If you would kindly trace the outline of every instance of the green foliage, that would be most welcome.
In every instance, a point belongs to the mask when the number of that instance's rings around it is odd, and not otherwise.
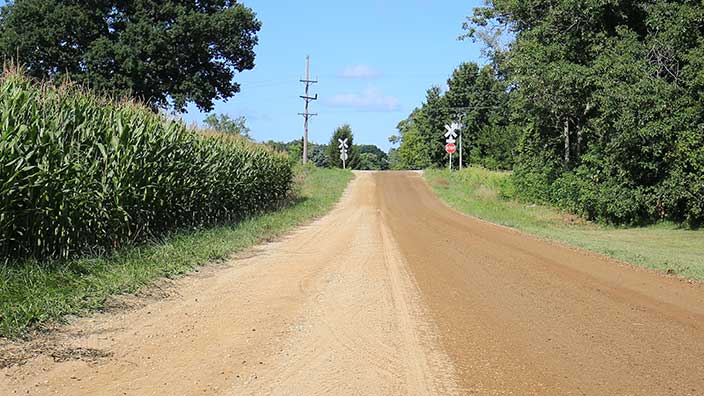
[[[377,158],[374,154],[370,153],[361,153],[359,162],[358,169],[365,170],[381,170],[381,167],[377,160]]]
[[[389,169],[394,170],[401,170],[406,169],[405,165],[401,159],[400,155],[399,154],[399,150],[395,148],[391,148],[389,151]]]
[[[704,4],[694,1],[651,1],[495,0],[476,10],[466,26],[469,37],[484,39],[498,26],[500,31],[510,30],[515,39],[508,50],[494,51],[493,65],[505,79],[509,88],[508,101],[500,106],[507,109],[511,128],[502,130],[520,134],[514,175],[518,191],[527,199],[550,203],[600,221],[621,224],[643,224],[665,220],[697,226],[704,222],[704,85]]]
[[[87,2],[74,0],[16,0],[2,7],[0,19],[0,54],[7,59],[13,59],[25,67],[28,74],[39,79],[60,79],[68,77],[86,86],[110,95],[137,97],[155,108],[164,108],[171,104],[177,111],[184,111],[187,103],[194,103],[202,110],[212,110],[214,100],[230,98],[241,89],[233,80],[235,73],[254,68],[254,50],[258,40],[257,35],[261,25],[250,8],[229,0],[179,1],[134,0],[120,1],[99,0]]]
[[[331,167],[330,166],[329,160],[326,152],[328,146],[319,144],[309,143],[309,157],[310,161],[314,163],[316,167],[325,168]]]
[[[465,158],[465,165],[473,164],[480,165],[493,169],[511,169],[513,165],[514,155],[517,133],[516,129],[509,125],[508,93],[506,85],[491,66],[480,67],[473,63],[464,63],[454,70],[452,76],[448,81],[449,90],[446,94],[447,101],[453,113],[461,116],[464,127],[462,133],[464,150],[471,154]]]
[[[428,90],[425,103],[397,126],[400,136],[389,138],[393,142],[400,142],[397,168],[415,169],[430,166],[445,167],[449,158],[444,149],[445,143],[445,124],[461,120],[464,126],[462,133],[463,150],[468,154],[462,157],[465,165],[474,164],[481,165],[493,169],[511,169],[514,163],[515,147],[520,130],[510,123],[509,95],[506,85],[492,67],[488,66],[481,68],[475,63],[464,63],[455,69],[448,83],[449,90],[444,93],[437,86]]]
[[[347,139],[348,149],[348,157],[346,164],[347,169],[359,169],[360,158],[359,155],[358,147],[354,145],[354,140],[351,128],[348,124],[344,124],[336,129],[333,134],[327,147],[326,154],[327,152],[328,163],[331,167],[342,168],[344,164],[340,158],[339,139]]]
[[[402,126],[399,129],[403,128],[402,137],[402,143],[397,151],[393,152],[396,159],[394,169],[423,169],[429,167],[433,164],[430,153],[438,143],[436,142],[429,144],[426,138],[427,136],[422,133],[412,121]]]
[[[357,149],[360,155],[360,161],[358,167],[355,169],[366,170],[385,170],[389,169],[389,161],[387,153],[386,153],[378,147],[374,145],[358,145]]]
[[[40,259],[63,258],[88,252],[107,251],[182,228],[197,227],[240,219],[273,207],[288,196],[292,182],[292,167],[285,157],[240,138],[229,136],[205,136],[188,129],[180,122],[169,121],[141,106],[102,100],[69,86],[57,88],[36,85],[21,75],[9,74],[0,79],[0,123],[4,126],[0,138],[0,252],[5,259],[32,257]]]
[[[287,153],[291,162],[298,164],[302,162],[303,143],[301,138],[286,143],[282,142],[269,141],[264,144],[277,151]],[[316,144],[312,142],[308,142],[308,158],[316,167],[323,168],[329,167],[327,153],[327,145]]]
[[[303,143],[297,140],[292,142],[287,147],[289,159],[292,163],[302,163]]]
[[[203,121],[206,126],[211,129],[218,132],[243,136],[249,138],[250,129],[246,125],[246,119],[243,115],[233,119],[228,115],[226,114],[215,115],[217,114],[210,114]]]

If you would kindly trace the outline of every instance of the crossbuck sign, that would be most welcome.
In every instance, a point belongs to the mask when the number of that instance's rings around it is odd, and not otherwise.
[[[447,138],[446,143],[455,143],[457,136],[457,131],[461,130],[461,125],[457,123],[451,123],[453,124],[445,125],[445,128],[447,131],[444,136]]]
[[[346,167],[346,162],[348,158],[348,154],[347,152],[348,146],[347,144],[348,138],[343,139],[338,139],[339,143],[339,147],[341,154],[340,153],[340,158],[343,162],[343,169],[347,168]]]
[[[447,132],[444,135],[446,139],[446,150],[449,155],[449,166],[450,172],[452,169],[452,155],[455,151],[455,144],[457,136],[458,136],[457,132],[461,130],[462,126],[461,124],[455,122],[448,125],[444,125]]]

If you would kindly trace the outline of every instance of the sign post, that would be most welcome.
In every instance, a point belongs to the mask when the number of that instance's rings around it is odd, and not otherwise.
[[[458,123],[453,123],[449,125],[445,125],[445,129],[448,131],[444,135],[446,138],[446,144],[445,148],[449,155],[449,170],[452,171],[452,155],[456,150],[455,144],[457,136],[457,131],[461,129],[461,125]]]
[[[343,139],[337,139],[340,143],[339,147],[340,149],[340,159],[342,160],[343,164],[343,169],[346,169],[346,162],[348,158],[348,155],[347,150],[348,146],[347,144],[348,138]]]
[[[462,131],[460,128],[459,139],[459,170],[461,171],[463,167],[463,161],[462,142]]]

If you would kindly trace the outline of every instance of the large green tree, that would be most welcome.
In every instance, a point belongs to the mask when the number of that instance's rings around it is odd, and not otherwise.
[[[170,107],[183,112],[188,103],[194,103],[202,110],[211,111],[214,100],[227,99],[239,92],[241,86],[233,80],[236,73],[253,68],[260,23],[252,10],[232,0],[92,0],[88,1],[68,0],[16,0],[2,7],[0,15],[0,53],[7,60],[12,59],[22,65],[30,76],[42,79],[61,79],[66,77],[106,94],[139,98],[156,109]]]
[[[434,139],[426,133],[421,130],[417,120],[422,109],[415,109],[407,119],[401,121],[397,126],[399,133],[400,147],[393,152],[393,169],[423,169],[433,165],[432,156],[431,152],[437,149],[435,146],[440,143],[433,141]]]
[[[522,194],[532,199],[549,201],[596,219],[617,223],[642,223],[666,219],[698,225],[704,221],[704,91],[702,85],[704,70],[704,5],[701,1],[599,0],[493,0],[475,11],[468,24],[469,36],[478,38],[482,32],[497,25],[511,31],[514,40],[498,62],[506,73],[511,91],[510,100],[511,120],[521,133],[514,176]]]
[[[397,125],[399,135],[390,137],[390,141],[401,142],[396,155],[396,168],[420,169],[434,165],[439,166],[446,161],[447,155],[444,150],[445,139],[443,135],[445,131],[444,126],[451,119],[447,101],[440,86],[434,86],[426,91],[426,100],[420,107],[415,109],[408,117]]]
[[[489,168],[511,169],[513,164],[517,137],[517,129],[510,126],[509,93],[505,83],[491,66],[480,67],[474,63],[464,63],[455,69],[447,84],[449,88],[445,95],[450,112],[453,121],[460,121],[464,126],[462,133],[463,150],[468,154],[463,157],[465,164],[482,165]]]

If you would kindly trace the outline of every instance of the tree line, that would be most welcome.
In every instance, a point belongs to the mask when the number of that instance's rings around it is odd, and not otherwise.
[[[338,145],[339,145],[338,139],[348,139],[348,158],[346,162],[347,169],[362,170],[385,170],[389,169],[389,161],[388,154],[375,145],[366,144],[358,145],[354,144],[354,138],[352,130],[349,124],[343,124],[334,131],[328,144],[318,144],[311,142],[308,143],[308,154],[310,162],[319,167],[333,167],[342,168],[343,166]],[[287,152],[292,162],[300,162],[302,157],[303,145],[302,139],[297,139],[286,143],[273,141],[264,142],[265,144],[278,151]]]
[[[398,125],[399,135],[389,139],[400,146],[390,154],[393,168],[419,168],[446,165],[442,133],[444,124],[462,118],[466,163],[496,169],[511,169],[520,196],[527,201],[549,203],[596,220],[618,224],[644,224],[666,220],[697,227],[704,221],[704,6],[700,1],[552,0],[494,0],[476,9],[464,25],[466,38],[484,42],[488,65],[462,64],[451,74],[446,92],[437,86],[428,90],[425,102]]]

